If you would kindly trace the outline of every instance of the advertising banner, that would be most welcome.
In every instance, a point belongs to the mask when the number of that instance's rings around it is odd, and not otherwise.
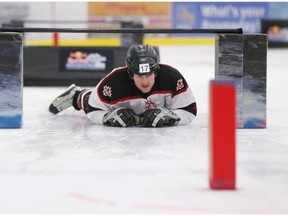
[[[269,47],[277,47],[281,48],[288,47],[288,20],[276,19],[268,19],[266,20],[262,20],[261,23],[261,29],[262,33],[267,34],[269,42]]]
[[[214,28],[218,29],[233,28],[243,28],[244,33],[252,33],[261,32],[260,25],[261,27],[261,19],[268,17],[268,2],[201,2],[175,2],[173,5],[173,28],[194,28],[205,29]]]
[[[62,72],[68,71],[69,72],[81,72],[86,71],[103,72],[112,70],[113,64],[113,51],[111,50],[107,50],[91,48],[63,48],[58,51],[60,51],[59,60],[60,60],[59,67],[59,71]]]
[[[171,13],[171,3],[167,2],[90,2],[89,5],[89,16],[123,16],[157,16],[170,15]]]
[[[116,22],[131,22],[138,23],[142,24],[144,28],[171,28],[171,24],[172,2],[119,2],[88,2],[88,16],[89,20],[98,21],[97,26],[102,25],[107,28],[111,27],[117,28]]]

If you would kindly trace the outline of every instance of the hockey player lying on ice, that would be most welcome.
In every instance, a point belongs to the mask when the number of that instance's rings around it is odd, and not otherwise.
[[[48,108],[50,112],[56,114],[72,106],[77,110],[83,110],[88,118],[94,123],[117,127],[127,127],[132,126],[155,127],[174,126],[182,124],[190,124],[197,114],[197,106],[191,90],[186,81],[179,71],[168,65],[159,63],[159,57],[153,47],[149,45],[132,45],[128,50],[125,62],[126,66],[117,68],[110,72],[107,76],[102,79],[94,89],[90,90],[83,90],[79,87],[73,84],[62,94],[55,99]]]

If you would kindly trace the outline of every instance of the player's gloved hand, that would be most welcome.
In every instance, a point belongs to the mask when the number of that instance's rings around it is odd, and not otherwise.
[[[136,121],[134,115],[136,116],[136,115],[132,109],[127,109],[123,107],[121,107],[106,114],[105,115],[103,118],[103,124],[108,126],[119,127],[125,127],[132,126],[136,125]]]
[[[155,109],[149,109],[144,112],[140,115],[141,119],[140,125],[144,127],[159,127],[170,126],[174,126],[179,124],[180,118],[177,114],[170,110],[163,108],[157,108]]]

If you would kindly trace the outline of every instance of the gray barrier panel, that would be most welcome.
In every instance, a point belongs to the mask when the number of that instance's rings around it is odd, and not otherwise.
[[[0,33],[0,128],[22,128],[23,93],[22,95],[23,88],[23,58],[22,54],[23,48],[23,35],[20,33],[12,33],[9,32],[5,33]]]

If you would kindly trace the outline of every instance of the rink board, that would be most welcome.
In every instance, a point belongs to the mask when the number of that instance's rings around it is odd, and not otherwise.
[[[23,35],[20,33],[0,33],[0,128],[22,128],[22,110],[23,98],[22,94],[23,86],[23,78],[22,80],[23,72],[23,59],[22,55],[23,43]]]

